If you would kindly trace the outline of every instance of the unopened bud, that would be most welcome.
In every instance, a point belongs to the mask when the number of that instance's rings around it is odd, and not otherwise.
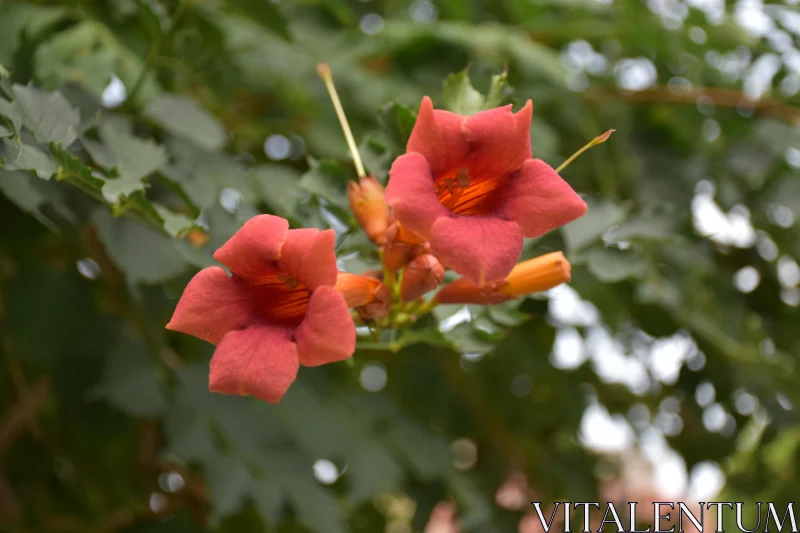
[[[444,278],[445,269],[436,257],[430,254],[424,254],[416,257],[408,263],[403,275],[401,290],[401,295],[404,301],[412,301],[421,297],[426,293],[434,289],[440,285]]]
[[[371,241],[381,245],[384,241],[389,221],[389,208],[384,196],[384,187],[374,176],[360,178],[358,183],[352,181],[348,183],[348,196],[351,208],[360,225]]]
[[[461,304],[494,305],[511,299],[514,297],[501,293],[497,292],[496,288],[505,282],[498,282],[484,285],[483,287],[479,287],[470,281],[464,278],[460,278],[443,287],[435,296],[435,300],[441,304]]]
[[[387,315],[391,304],[391,296],[387,287],[378,278],[357,275],[343,272],[339,272],[337,278],[335,289],[342,294],[349,307],[355,308],[363,318],[376,319]]]
[[[571,266],[562,252],[554,252],[517,264],[506,278],[505,283],[496,290],[502,293],[516,297],[534,293],[543,292],[571,280]]]
[[[436,301],[441,304],[468,304],[491,305],[503,302],[512,298],[545,291],[569,281],[571,269],[570,264],[561,252],[554,252],[517,264],[504,281],[492,283],[479,287],[464,278],[459,279],[443,287],[436,295]]]

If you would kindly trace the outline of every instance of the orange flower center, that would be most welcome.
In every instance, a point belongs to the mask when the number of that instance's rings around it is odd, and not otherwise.
[[[433,181],[438,199],[447,209],[456,214],[479,216],[489,214],[494,211],[493,193],[501,185],[502,180],[472,175],[467,167],[460,167],[436,177]]]
[[[271,322],[279,322],[294,326],[300,324],[307,310],[310,297],[310,292],[307,287],[299,283],[294,277],[283,272],[278,271],[267,275],[259,279],[259,284],[252,286],[251,290],[253,297],[252,301],[255,308],[255,312]]]

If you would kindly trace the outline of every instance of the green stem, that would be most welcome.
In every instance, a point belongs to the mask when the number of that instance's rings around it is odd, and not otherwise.
[[[159,58],[161,48],[166,38],[172,35],[184,8],[184,2],[180,0],[171,17],[169,27],[166,31],[158,34],[148,52],[141,71],[126,99],[125,103],[126,107],[135,105],[136,98],[146,82],[147,75],[150,71],[155,63]]]
[[[556,168],[556,172],[559,173],[576,159],[583,153],[595,145],[600,144],[606,141],[615,130],[611,129],[601,135],[596,137],[591,141],[576,152],[558,167]]]

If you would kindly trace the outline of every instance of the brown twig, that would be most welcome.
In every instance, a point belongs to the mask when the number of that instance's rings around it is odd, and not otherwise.
[[[26,425],[28,425],[47,398],[50,387],[50,381],[49,377],[43,377],[23,396],[8,410],[3,418],[0,422],[0,456],[2,456],[5,452],[23,431]]]
[[[9,371],[15,391],[18,397],[21,398],[28,394],[29,388],[22,367],[18,361],[13,361],[9,359]],[[28,420],[28,426],[34,436],[40,440],[43,438],[43,434],[42,429],[35,417]]]
[[[641,91],[631,91],[597,88],[588,88],[583,94],[584,99],[593,102],[600,102],[617,99],[635,103],[669,103],[696,104],[699,97],[706,96],[712,100],[715,105],[723,107],[738,107],[751,108],[758,114],[772,117],[793,124],[800,124],[800,108],[795,107],[772,99],[764,99],[754,100],[750,99],[742,92],[730,89],[711,87],[698,87],[676,92],[663,85],[658,85]]]

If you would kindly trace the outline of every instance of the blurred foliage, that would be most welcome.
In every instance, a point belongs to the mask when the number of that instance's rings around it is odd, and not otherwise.
[[[727,501],[790,501],[798,489],[796,474],[799,336],[800,117],[797,8],[774,2],[765,7],[771,30],[759,37],[737,25],[736,7],[706,14],[687,2],[619,2],[524,0],[123,0],[79,0],[0,3],[0,382],[0,529],[12,531],[193,531],[377,532],[398,521],[419,532],[437,501],[454,498],[466,532],[515,531],[521,514],[498,508],[493,495],[510,471],[522,468],[541,499],[594,500],[597,484],[614,462],[584,446],[578,436],[586,408],[597,403],[629,419],[636,436],[664,435],[690,468],[706,460],[719,463],[727,475]],[[369,170],[383,180],[410,133],[421,96],[460,113],[531,98],[534,102],[533,153],[554,166],[609,127],[617,130],[609,142],[584,154],[562,174],[591,205],[586,217],[526,245],[525,258],[563,248],[573,265],[572,288],[494,308],[438,308],[435,315],[386,342],[363,342],[351,362],[300,371],[298,382],[278,406],[207,393],[208,361],[214,347],[163,329],[190,275],[213,262],[211,255],[248,217],[263,211],[288,218],[295,226],[335,228],[342,269],[359,272],[378,262],[348,209],[344,184],[354,176],[340,129],[314,66],[329,62]],[[318,460],[330,461],[340,473],[322,483],[313,476]],[[392,509],[401,493],[417,506],[399,518]],[[664,373],[662,357],[673,359],[680,372]],[[464,458],[464,440],[474,443],[478,456]],[[573,364],[559,363],[559,349]]]

